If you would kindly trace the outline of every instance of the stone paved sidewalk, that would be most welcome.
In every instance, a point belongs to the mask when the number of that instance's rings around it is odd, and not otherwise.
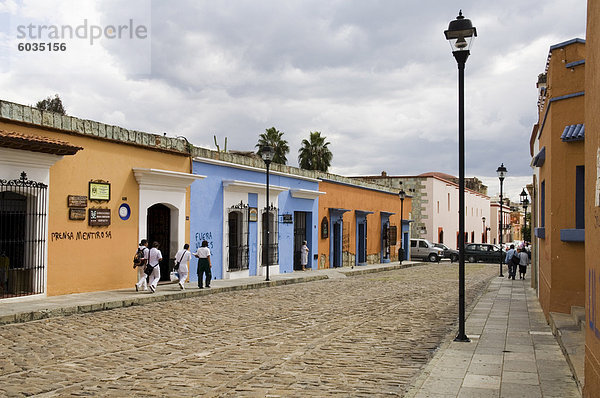
[[[494,278],[487,291],[480,299],[467,319],[466,331],[471,343],[448,341],[443,345],[406,396],[412,398],[481,397],[558,397],[565,398],[582,397],[562,352],[545,319],[534,290],[528,287],[529,280],[509,280],[505,278]]]

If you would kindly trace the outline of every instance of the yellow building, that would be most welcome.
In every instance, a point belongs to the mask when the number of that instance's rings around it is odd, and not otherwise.
[[[202,177],[190,173],[191,161],[185,141],[121,128],[49,112],[42,112],[32,107],[0,101],[0,192],[2,199],[0,210],[0,226],[15,225],[9,230],[3,227],[3,245],[0,249],[0,299],[28,295],[55,295],[133,287],[137,274],[132,265],[132,259],[141,238],[159,242],[164,259],[172,259],[179,248],[189,241],[189,185]],[[36,191],[26,184],[16,182],[23,173],[32,182],[47,186],[41,191]],[[169,277],[169,260],[161,264],[161,280]]]
[[[537,261],[539,265],[538,291],[540,303],[546,316],[551,312],[571,313],[571,306],[584,306],[585,301],[584,196],[584,89],[585,65],[585,40],[573,39],[550,47],[545,73],[540,76],[539,120],[533,131],[535,154],[532,164],[537,168],[535,179],[536,187],[536,222],[534,226]]]
[[[600,250],[600,111],[600,52],[600,2],[593,0],[589,0],[588,5],[585,84],[585,125],[586,129],[585,160],[586,169],[585,174],[586,189],[585,194],[585,237],[586,251],[585,255],[586,295],[585,369],[585,383],[582,394],[586,397],[597,397],[600,392],[600,264],[597,257]]]

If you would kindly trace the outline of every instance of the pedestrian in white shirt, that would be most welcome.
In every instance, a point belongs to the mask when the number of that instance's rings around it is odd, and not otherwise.
[[[148,290],[147,280],[147,276],[144,271],[147,263],[149,254],[148,243],[147,239],[143,239],[140,243],[138,250],[141,250],[143,254],[143,258],[139,265],[136,266],[137,272],[138,281],[135,286],[137,292],[140,288],[145,291]]]
[[[179,285],[181,290],[184,290],[184,284],[187,278],[189,271],[188,265],[192,255],[189,250],[189,244],[186,243],[183,247],[183,249],[178,251],[175,256],[175,269],[177,270],[179,277]]]
[[[158,249],[159,243],[154,241],[151,250],[150,248],[148,263],[153,269],[149,276],[149,287],[153,294],[156,290],[157,286],[160,279],[160,268],[159,264],[162,259],[162,252]]]
[[[308,257],[309,249],[307,246],[307,241],[305,240],[302,245],[301,250],[301,260],[302,270],[305,271],[308,263]]]
[[[205,276],[205,284],[207,288],[210,288],[210,282],[212,277],[211,270],[210,250],[208,247],[208,241],[204,240],[201,246],[194,255],[198,258],[198,267],[197,271],[198,275],[198,286],[201,290],[203,287],[203,273]]]

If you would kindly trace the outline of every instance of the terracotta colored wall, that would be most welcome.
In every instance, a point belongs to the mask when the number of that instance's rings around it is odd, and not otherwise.
[[[348,250],[352,255],[356,255],[356,215],[355,210],[370,211],[375,212],[367,216],[367,256],[372,259],[380,254],[381,248],[381,211],[394,212],[390,217],[390,225],[397,225],[398,237],[396,246],[392,246],[391,253],[392,262],[397,260],[397,253],[400,242],[400,213],[401,203],[397,194],[386,193],[353,186],[323,181],[319,183],[319,190],[327,193],[319,197],[319,221],[326,217],[330,221],[329,208],[336,208],[348,209],[343,218],[344,227],[343,232],[348,232]],[[330,230],[329,238],[323,239],[319,236],[319,268],[329,268],[330,242],[333,238]],[[411,198],[405,198],[403,208],[405,221],[411,211]]]
[[[587,314],[586,318],[585,351],[585,385],[583,391],[584,397],[596,397],[600,389],[600,263],[597,256],[600,251],[600,209],[597,202],[599,195],[597,183],[599,177],[597,156],[600,145],[600,93],[600,3],[596,0],[588,0],[586,76],[586,91],[585,102],[586,116],[585,120],[586,136],[585,149],[586,171],[586,223],[585,228],[586,262],[586,306]]]
[[[540,183],[545,180],[545,239],[540,239],[540,264],[539,268],[540,282],[539,298],[542,307],[547,317],[550,311],[570,313],[572,306],[584,306],[585,294],[584,244],[580,242],[562,242],[560,236],[561,229],[575,229],[575,181],[576,167],[584,164],[584,142],[562,142],[560,138],[565,126],[584,122],[584,95],[549,103],[549,99],[584,91],[584,73],[588,66],[579,66],[572,69],[564,67],[566,63],[577,61],[585,57],[585,45],[580,43],[567,45],[564,49],[553,50],[548,69],[548,100],[540,115],[540,124],[544,119],[545,109],[549,108],[541,134],[539,146],[546,146],[546,161],[540,169]]]
[[[50,296],[72,293],[132,287],[136,280],[136,272],[132,267],[132,258],[138,245],[138,185],[131,168],[153,168],[190,173],[190,161],[187,157],[99,139],[1,122],[0,129],[59,139],[84,148],[75,155],[66,156],[50,168],[48,235],[47,293]],[[88,195],[88,181],[97,179],[111,182],[111,201],[98,203],[88,201],[88,207],[107,207],[111,209],[111,225],[106,227],[88,227],[87,212],[85,221],[69,221],[67,202],[67,195]],[[130,205],[132,213],[128,221],[121,220],[118,215],[118,208],[122,202]],[[77,232],[104,232],[105,238],[77,239]],[[189,222],[186,222],[186,241],[189,241]],[[189,216],[189,192],[185,212]]]

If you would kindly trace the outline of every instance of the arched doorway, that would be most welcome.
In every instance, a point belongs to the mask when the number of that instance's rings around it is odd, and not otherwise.
[[[161,281],[170,280],[169,276],[170,272],[170,257],[171,217],[171,210],[166,206],[162,204],[156,204],[147,209],[147,237],[150,248],[155,241],[159,243],[159,249],[162,253],[163,261],[160,263]]]

